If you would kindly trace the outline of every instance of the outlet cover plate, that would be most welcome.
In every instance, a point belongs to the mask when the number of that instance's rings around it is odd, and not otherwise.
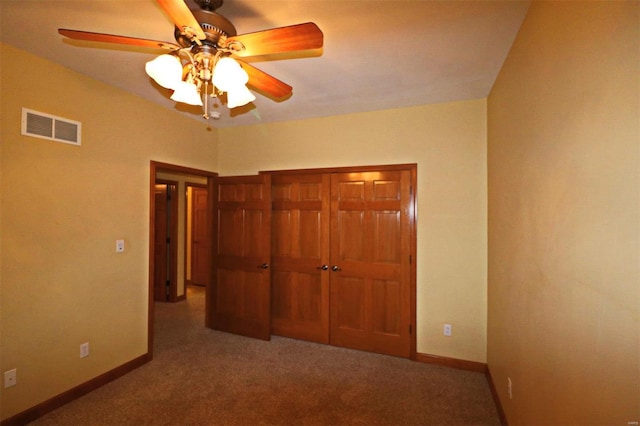
[[[452,336],[452,328],[451,324],[444,324],[443,331],[444,336],[448,336],[448,337]]]
[[[17,369],[12,369],[4,372],[4,388],[9,388],[7,387],[15,386],[17,383]]]
[[[80,358],[83,358],[88,356],[89,354],[89,344],[90,343],[86,342],[80,345]]]

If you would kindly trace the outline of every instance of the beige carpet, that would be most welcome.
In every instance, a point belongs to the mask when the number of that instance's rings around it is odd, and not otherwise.
[[[277,337],[268,342],[218,332],[204,328],[204,296],[202,288],[189,288],[187,301],[174,304],[156,303],[154,360],[129,374],[37,420],[33,425],[500,425],[499,418],[484,374],[446,368],[397,358]]]

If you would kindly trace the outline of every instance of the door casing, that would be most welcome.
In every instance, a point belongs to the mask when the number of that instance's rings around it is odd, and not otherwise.
[[[154,161],[150,161],[149,196],[149,257],[148,306],[147,349],[149,359],[153,359],[154,327],[154,294],[155,272],[155,260],[153,255],[155,242],[155,186],[158,173],[163,172],[174,174],[176,175],[191,176],[207,179],[207,187],[209,194],[214,194],[215,179],[218,175],[213,172],[161,162]],[[211,241],[215,241],[215,235],[213,231],[213,214],[207,214],[208,218],[212,221],[208,225],[208,229],[211,230]],[[209,212],[213,212],[213,206],[212,197],[209,196],[208,207]],[[205,325],[208,325],[208,313],[205,311]],[[210,293],[210,279],[207,288],[207,298]]]

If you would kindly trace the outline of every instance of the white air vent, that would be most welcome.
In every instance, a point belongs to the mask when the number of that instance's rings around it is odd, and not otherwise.
[[[71,120],[36,111],[24,108],[22,108],[22,135],[25,135],[81,146],[81,123],[76,121]]]

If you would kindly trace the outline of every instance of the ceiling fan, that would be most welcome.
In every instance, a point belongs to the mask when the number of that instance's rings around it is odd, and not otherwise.
[[[195,0],[201,10],[190,10],[183,0],[156,0],[175,24],[174,37],[177,43],[59,28],[58,33],[74,40],[111,43],[164,50],[168,52],[146,63],[146,72],[161,86],[174,90],[171,100],[202,106],[205,118],[209,119],[209,99],[225,94],[228,108],[244,105],[256,99],[247,88],[246,84],[275,100],[287,99],[292,93],[292,87],[240,59],[245,58],[317,49],[323,47],[323,34],[316,24],[310,22],[238,35],[233,23],[215,11],[223,4],[223,0]],[[219,118],[219,113],[214,113],[214,118]]]

